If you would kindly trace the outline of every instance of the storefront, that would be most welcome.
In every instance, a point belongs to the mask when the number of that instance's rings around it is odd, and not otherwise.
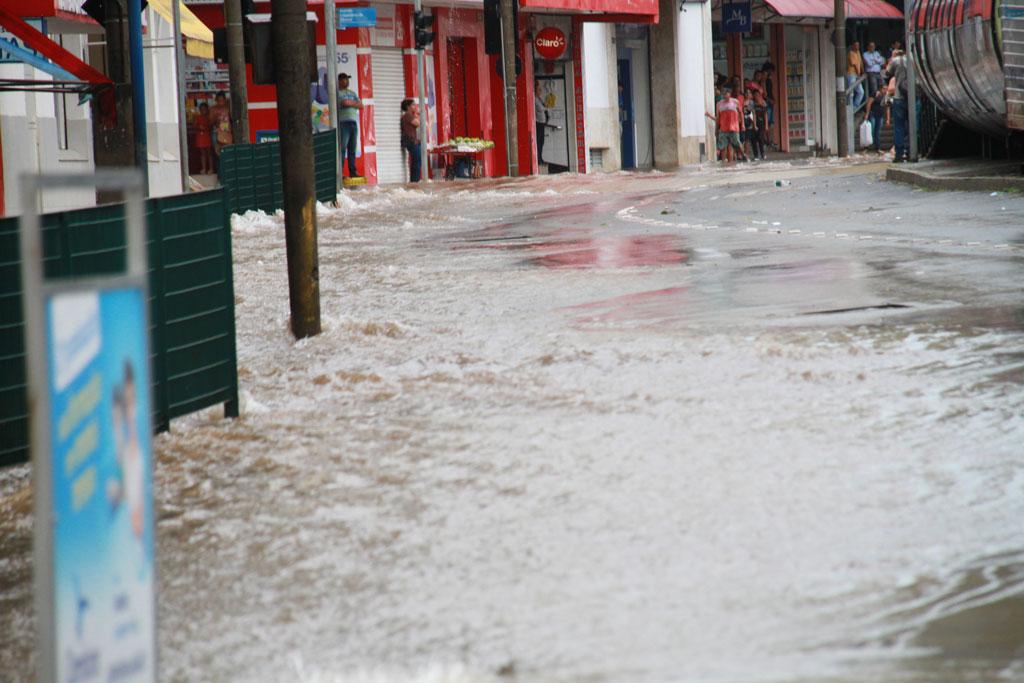
[[[831,40],[834,4],[829,0],[755,0],[751,3],[729,3],[726,19],[734,18],[737,5],[746,6],[751,18],[749,31],[742,33],[727,33],[722,25],[722,0],[715,0],[713,15],[714,73],[731,78],[738,75],[746,81],[769,62],[775,67],[773,76],[774,124],[771,136],[781,151],[835,153],[837,134],[835,105],[836,81],[834,52]],[[871,19],[901,19],[900,11],[883,0],[859,0],[847,5],[848,18],[856,20]]]
[[[0,0],[0,107],[0,215],[21,211],[18,178],[24,173],[91,173],[103,161],[104,137],[117,123],[114,91],[104,70],[111,68],[102,26],[83,11],[79,0]],[[172,0],[151,0],[142,15],[148,146],[149,192],[153,197],[181,192],[174,61],[172,22]],[[81,207],[95,203],[95,191],[85,189],[44,192],[41,207],[46,211]],[[212,35],[190,14],[184,11],[181,20],[187,51],[213,53]],[[92,105],[84,95],[93,92]]]
[[[520,0],[519,45],[522,69],[517,78],[518,153],[520,174],[538,173],[535,85],[539,83],[548,121],[542,135],[546,171],[585,171],[587,166],[583,102],[580,29],[583,21],[656,21],[657,0]],[[477,138],[494,146],[479,154],[479,168],[488,177],[507,173],[503,88],[499,57],[485,52],[484,10],[427,1],[425,10],[434,16],[435,41],[425,50],[427,111],[422,116],[431,148],[455,138]],[[359,3],[375,10],[375,26],[363,28],[338,27],[338,71],[352,74],[350,87],[363,99],[356,170],[371,184],[401,182],[407,178],[407,160],[401,149],[399,137],[400,104],[405,97],[418,98],[417,60],[412,30],[413,4]],[[247,67],[249,119],[252,141],[277,129],[275,88],[251,83],[251,67]],[[190,7],[211,29],[225,26],[221,0],[187,0]],[[307,8],[317,17],[316,37],[321,69],[320,84],[313,84],[313,93],[325,88],[326,58],[322,2],[310,1]],[[555,56],[536,50],[535,41],[541,30],[556,30],[565,47]],[[314,93],[311,104],[319,125],[330,125],[330,103],[318,103]],[[223,83],[221,70],[205,67],[204,86]],[[269,3],[257,2],[257,12],[270,12]],[[441,157],[431,154],[431,167],[436,171]]]
[[[215,106],[217,93],[222,92],[229,93],[229,82],[228,67],[226,63],[219,63],[211,58],[186,56],[184,63],[185,89],[186,93],[185,102],[189,158],[189,173],[195,175],[201,173],[201,155],[196,143],[198,129],[196,123],[201,105],[206,104],[208,108]]]
[[[520,130],[524,130],[522,119],[526,115],[530,139],[529,157],[534,165],[532,172],[588,172],[594,152],[588,141],[586,118],[588,108],[592,109],[584,88],[584,25],[588,23],[606,24],[607,29],[599,33],[608,36],[621,34],[623,45],[622,52],[605,55],[601,39],[591,45],[600,53],[589,64],[600,64],[606,73],[617,74],[622,107],[616,111],[627,113],[629,120],[613,123],[618,138],[615,148],[628,145],[634,166],[649,165],[653,147],[650,131],[650,95],[649,47],[646,26],[657,22],[659,10],[658,0],[520,0],[521,16],[529,16],[528,35],[531,56],[527,85],[531,107],[520,107]],[[599,81],[602,88],[602,100],[616,97],[612,88]],[[604,124],[600,136],[607,137],[609,125]],[[539,112],[546,114],[546,121],[536,120]],[[607,141],[600,141],[598,149],[607,145]],[[543,165],[537,154],[543,150]]]
[[[531,42],[534,78],[533,84],[534,134],[537,153],[538,173],[559,173],[577,170],[578,162],[574,155],[575,127],[575,85],[573,81],[573,53],[570,44],[573,34],[571,17],[562,15],[539,15],[532,18]]]

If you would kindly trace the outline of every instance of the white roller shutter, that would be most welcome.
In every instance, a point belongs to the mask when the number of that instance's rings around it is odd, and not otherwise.
[[[401,101],[405,98],[405,82],[402,51],[397,49],[373,48],[371,59],[374,108],[374,122],[376,133],[376,148],[378,179],[380,183],[398,183],[405,182],[407,178],[407,171],[404,164],[400,138]]]

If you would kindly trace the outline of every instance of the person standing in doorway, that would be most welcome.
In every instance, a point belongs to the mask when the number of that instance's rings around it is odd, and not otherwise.
[[[766,146],[774,146],[774,140],[773,131],[775,120],[774,116],[775,112],[774,102],[775,102],[773,87],[773,77],[775,70],[774,64],[767,60],[761,67],[763,78],[762,86],[765,93],[764,97],[767,110],[767,125],[764,132],[764,138]]]
[[[233,144],[233,135],[231,127],[231,116],[225,91],[218,91],[215,96],[215,105],[209,109],[209,117],[211,128],[214,155],[217,161],[217,167],[219,172],[219,160],[223,146]]]
[[[755,158],[759,157],[761,161],[765,160],[765,149],[769,127],[768,120],[768,108],[767,103],[764,97],[760,92],[754,95],[755,102],[754,107],[755,116],[754,118],[755,136],[753,140],[754,144],[754,152]]]
[[[850,46],[847,57],[847,63],[846,84],[847,90],[854,89],[852,103],[854,109],[859,108],[864,99],[864,90],[862,84],[854,85],[858,78],[863,75],[864,71],[863,61],[860,52],[860,45],[858,41],[854,41]]]
[[[535,80],[534,87],[535,122],[538,165],[544,164],[543,155],[543,150],[549,117],[549,113],[545,105],[541,91],[541,80]]]
[[[878,51],[874,42],[868,42],[866,51],[863,54],[863,62],[864,70],[867,76],[867,92],[873,96],[878,90],[881,85],[881,75],[882,69],[885,63],[885,59]]]
[[[887,88],[881,85],[871,94],[867,101],[865,113],[865,119],[870,123],[872,131],[872,148],[876,153],[880,153],[880,144],[881,134],[883,127],[888,121],[889,116],[887,102]],[[879,74],[879,81],[881,77]]]
[[[200,173],[205,175],[214,174],[214,165],[212,155],[212,142],[210,117],[208,105],[204,102],[199,105],[199,111],[194,120],[194,145],[199,153]]]
[[[418,105],[412,98],[405,98],[400,105],[402,113],[400,118],[401,134],[401,147],[409,154],[410,172],[410,182],[419,182],[421,178],[421,149],[419,138],[420,115]]]
[[[354,91],[350,89],[350,75],[346,73],[339,73],[338,78],[338,109],[339,143],[342,164],[343,166],[347,157],[348,174],[351,179],[359,176],[356,167],[356,157],[359,131],[358,127],[360,111],[363,107],[362,102]]]
[[[754,91],[748,88],[744,94],[744,103],[742,111],[744,133],[741,135],[743,144],[745,157],[758,159],[760,155],[758,151],[757,143],[754,138],[757,133],[754,95]]]

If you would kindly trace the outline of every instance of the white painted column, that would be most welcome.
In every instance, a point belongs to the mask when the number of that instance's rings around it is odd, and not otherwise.
[[[617,75],[617,64],[614,38],[615,24],[595,23],[583,23],[583,66],[585,101],[585,127],[588,152],[588,172],[590,149],[600,149],[602,154],[603,171],[619,170],[621,166],[621,141],[618,118]]]
[[[701,143],[705,144],[705,158],[713,157],[712,147],[714,128],[713,123],[705,117],[706,112],[713,113],[714,99],[713,66],[711,31],[711,3],[685,3],[676,15],[676,59],[677,93],[679,100],[680,164],[698,163]]]

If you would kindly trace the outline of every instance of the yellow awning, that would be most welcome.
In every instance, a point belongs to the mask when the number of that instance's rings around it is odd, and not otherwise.
[[[186,39],[185,44],[185,52],[192,56],[209,59],[214,59],[213,32],[193,13],[187,8],[182,0],[175,0],[179,3],[180,13],[181,30]],[[173,15],[172,0],[148,0],[148,5],[170,23],[173,24]]]

